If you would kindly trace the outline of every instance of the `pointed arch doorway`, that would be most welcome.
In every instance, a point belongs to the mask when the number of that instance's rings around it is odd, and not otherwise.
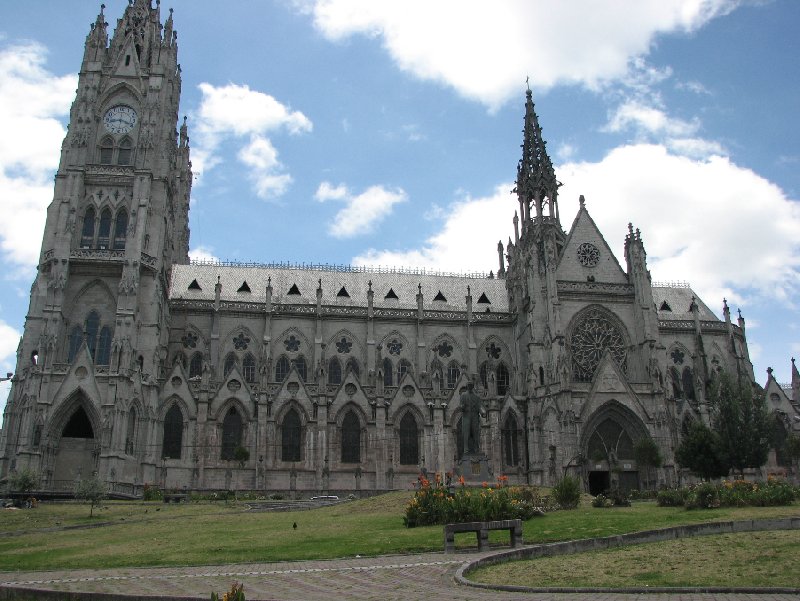
[[[627,492],[639,488],[640,482],[638,468],[634,456],[634,442],[648,436],[646,428],[639,418],[629,409],[615,400],[611,400],[598,409],[588,421],[583,437],[583,449],[588,462],[587,476],[589,493],[593,495],[604,493],[614,488]]]
[[[71,489],[75,480],[91,475],[97,468],[97,448],[96,429],[85,408],[86,400],[81,396],[68,413],[62,426],[57,433],[59,437],[56,447],[53,475],[53,483],[56,488],[64,490]]]

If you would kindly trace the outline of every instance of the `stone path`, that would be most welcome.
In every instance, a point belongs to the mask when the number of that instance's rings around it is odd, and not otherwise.
[[[743,594],[697,593],[636,595],[619,593],[513,593],[489,591],[455,584],[454,575],[459,566],[466,562],[492,553],[447,554],[439,553],[316,561],[270,563],[196,567],[0,573],[0,585],[78,593],[90,593],[119,594],[166,599],[175,598],[209,599],[211,591],[223,592],[229,589],[232,582],[243,582],[247,601],[271,600],[288,601],[332,601],[336,599],[399,601],[454,599],[472,600],[579,601],[636,601],[640,599],[670,601],[780,601],[797,600],[797,595],[781,594]],[[0,598],[4,598],[0,587]]]

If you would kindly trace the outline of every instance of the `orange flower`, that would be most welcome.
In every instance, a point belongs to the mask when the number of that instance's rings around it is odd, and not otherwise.
[[[458,482],[462,487],[465,486],[465,480],[462,474],[458,479]]]

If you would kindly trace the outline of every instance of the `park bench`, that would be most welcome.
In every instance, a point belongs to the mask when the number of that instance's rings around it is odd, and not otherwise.
[[[188,501],[188,494],[182,493],[163,493],[163,502],[168,503],[172,502],[179,503],[183,502]]]
[[[478,551],[486,551],[489,547],[488,539],[490,530],[508,530],[510,534],[510,543],[512,548],[517,548],[523,544],[522,528],[522,524],[520,519],[471,522],[448,524],[444,525],[444,552],[451,553],[455,551],[455,533],[476,532],[478,543]]]

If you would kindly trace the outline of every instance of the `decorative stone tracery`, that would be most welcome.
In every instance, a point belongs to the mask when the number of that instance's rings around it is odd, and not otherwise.
[[[626,371],[627,355],[625,339],[619,328],[599,309],[589,309],[579,319],[572,330],[570,345],[572,359],[573,377],[579,381],[591,381],[597,368],[606,350],[610,351],[612,358],[622,369]]]

